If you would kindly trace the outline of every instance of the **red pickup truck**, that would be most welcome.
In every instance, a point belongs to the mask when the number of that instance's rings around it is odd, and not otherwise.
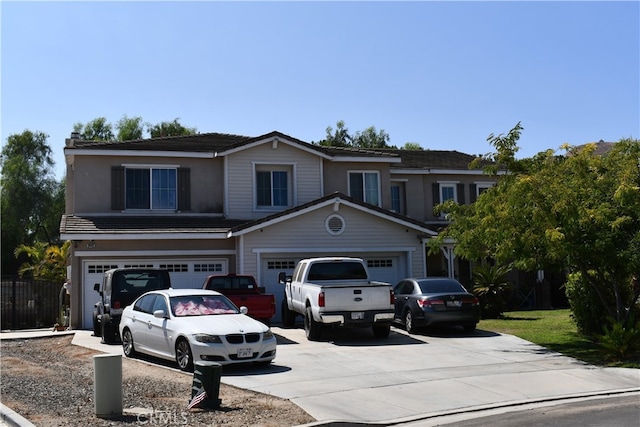
[[[225,295],[235,304],[239,307],[244,306],[248,308],[248,315],[264,323],[269,326],[272,318],[275,314],[276,310],[276,304],[274,295],[268,294],[264,294],[264,288],[258,286],[253,276],[245,275],[228,274],[226,275],[216,275],[208,276],[205,280],[202,288],[217,291]]]

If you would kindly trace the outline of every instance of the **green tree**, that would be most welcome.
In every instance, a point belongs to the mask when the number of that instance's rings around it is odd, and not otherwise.
[[[419,143],[415,142],[406,142],[402,148],[402,149],[407,150],[423,150],[423,148]]]
[[[19,263],[13,255],[14,249],[23,244],[31,245],[38,241],[52,243],[57,242],[60,218],[64,210],[64,195],[63,186],[55,180],[53,172],[54,163],[51,149],[47,143],[48,136],[42,132],[33,132],[26,129],[23,133],[10,135],[2,151],[1,162],[2,168],[0,201],[1,207],[2,267],[3,274],[16,272]]]
[[[48,281],[61,284],[66,280],[66,267],[67,255],[71,242],[67,241],[60,246],[56,245],[48,245],[42,242],[36,242],[33,246],[22,245],[18,246],[14,252],[17,259],[21,255],[25,255],[27,260],[21,264],[18,272],[21,277],[32,277],[38,280]]]
[[[73,128],[74,132],[78,132],[81,139],[89,141],[111,141],[115,139],[112,124],[108,123],[105,117],[98,117],[84,124],[80,122],[74,124]]]
[[[550,267],[561,267],[572,273],[580,273],[582,286],[588,286],[597,297],[600,311],[624,324],[637,303],[640,290],[630,286],[634,277],[640,277],[640,265],[638,251],[640,236],[640,144],[638,140],[622,140],[614,145],[608,153],[595,156],[593,144],[580,147],[565,146],[566,155],[559,156],[550,150],[520,161],[515,158],[521,127],[519,123],[507,135],[489,136],[497,152],[481,159],[495,161],[485,172],[495,174],[501,169],[509,171],[496,186],[480,195],[475,203],[470,205],[458,205],[448,202],[437,208],[448,213],[451,224],[430,244],[435,251],[448,237],[458,242],[455,251],[460,256],[471,260],[494,259],[496,263],[528,271]]]
[[[175,136],[182,136],[191,135],[197,133],[197,129],[183,126],[179,121],[179,118],[177,118],[170,122],[164,121],[160,123],[153,125],[148,125],[148,130],[152,138]]]
[[[142,139],[144,135],[144,128],[145,124],[140,116],[130,118],[125,114],[118,122],[116,125],[117,135],[116,137],[118,141],[126,141],[131,140]]]
[[[353,138],[349,134],[348,130],[345,126],[345,121],[339,120],[336,124],[336,128],[334,131],[333,127],[329,126],[326,129],[326,135],[325,139],[317,143],[322,146],[345,147],[349,147],[353,146]]]
[[[357,147],[368,148],[391,148],[389,145],[389,141],[390,137],[384,130],[376,131],[376,129],[373,125],[361,132],[359,131],[354,134],[353,141],[353,145]]]
[[[389,148],[396,148],[389,145],[390,136],[383,130],[377,131],[375,126],[371,126],[362,131],[358,131],[351,136],[343,120],[339,120],[336,124],[336,128],[329,126],[326,129],[326,134],[325,139],[318,142],[318,145],[324,146],[341,147],[374,148],[374,149]]]

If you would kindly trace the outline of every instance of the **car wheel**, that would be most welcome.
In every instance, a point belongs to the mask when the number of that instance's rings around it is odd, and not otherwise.
[[[111,317],[107,314],[103,314],[101,318],[101,331],[102,343],[109,344],[113,343],[115,341],[114,336],[114,332],[113,327],[111,324]]]
[[[475,324],[469,324],[463,325],[464,330],[467,332],[474,332],[476,328],[477,324],[473,323]]]
[[[123,352],[126,357],[134,357],[136,353],[133,339],[131,331],[126,327],[123,331],[122,338]]]
[[[413,323],[413,318],[412,313],[409,309],[405,314],[404,322],[405,324],[405,328],[408,333],[414,333],[415,331],[415,327]]]
[[[315,321],[312,314],[312,310],[310,306],[308,306],[305,311],[304,324],[305,332],[307,339],[313,341],[317,340],[321,337],[322,329],[322,325],[318,322]]]
[[[189,343],[186,339],[182,338],[176,344],[176,361],[180,369],[184,371],[193,371],[193,358]]]
[[[101,336],[101,331],[100,322],[98,321],[98,317],[99,313],[97,309],[94,309],[93,314],[93,335],[97,337]]]
[[[390,332],[390,325],[373,325],[372,330],[373,328],[373,333],[376,338],[385,338],[389,336]]]
[[[295,323],[295,319],[296,315],[295,312],[291,311],[288,306],[286,299],[285,298],[282,302],[282,309],[281,307],[282,314],[282,318],[283,326],[286,327],[293,327]]]

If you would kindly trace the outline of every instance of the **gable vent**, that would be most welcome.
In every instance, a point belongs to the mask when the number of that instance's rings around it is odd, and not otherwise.
[[[325,227],[328,233],[332,235],[339,235],[343,233],[345,229],[345,221],[343,217],[337,214],[333,214],[328,217],[325,221]]]

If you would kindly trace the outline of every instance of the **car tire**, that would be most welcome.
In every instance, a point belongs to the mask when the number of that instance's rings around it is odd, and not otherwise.
[[[97,337],[101,337],[101,328],[99,320],[98,322],[98,317],[99,313],[97,307],[93,312],[93,335]]]
[[[377,338],[387,338],[389,335],[391,326],[389,325],[373,325],[372,327],[374,336]]]
[[[296,313],[289,309],[286,299],[283,299],[281,308],[282,316],[282,320],[283,326],[288,328],[294,326],[295,322]]]
[[[410,334],[415,332],[415,327],[413,321],[413,316],[411,310],[407,310],[404,317],[404,322],[406,331]]]
[[[122,340],[123,352],[126,357],[134,357],[136,354],[133,337],[131,332],[128,328],[124,328],[122,336]]]
[[[304,322],[305,333],[308,340],[313,341],[319,340],[321,336],[322,332],[322,324],[314,320],[311,307],[307,305],[305,313]]]
[[[474,332],[476,329],[477,324],[473,323],[475,324],[467,324],[463,325],[465,332]]]
[[[176,344],[175,351],[176,357],[176,361],[180,369],[184,371],[193,371],[194,364],[193,357],[188,341],[184,338],[180,338]]]
[[[107,314],[103,314],[101,317],[101,333],[102,343],[107,344],[111,344],[115,342],[114,335],[114,331],[110,316]]]

